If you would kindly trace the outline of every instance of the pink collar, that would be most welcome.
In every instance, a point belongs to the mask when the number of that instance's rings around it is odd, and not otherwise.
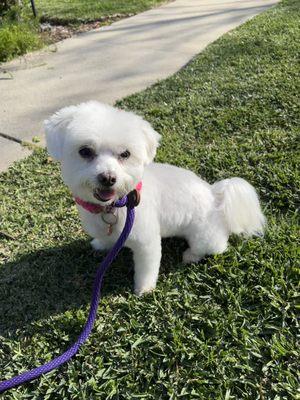
[[[87,202],[78,197],[75,197],[74,199],[76,203],[91,213],[96,214],[103,212],[106,208],[108,206],[104,206],[97,204],[89,202]],[[142,187],[142,181],[141,181],[136,185],[135,189],[139,192],[141,191]]]

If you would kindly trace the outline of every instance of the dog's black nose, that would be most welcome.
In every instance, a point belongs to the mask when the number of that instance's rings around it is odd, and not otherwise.
[[[110,187],[114,185],[116,182],[116,175],[113,173],[102,173],[97,176],[99,177],[97,177],[100,184],[106,187]]]

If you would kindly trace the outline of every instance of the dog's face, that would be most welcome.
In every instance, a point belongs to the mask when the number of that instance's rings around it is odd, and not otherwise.
[[[69,187],[74,195],[86,201],[107,205],[131,191],[142,178],[144,167],[153,160],[158,146],[160,135],[154,131],[150,124],[137,115],[96,102],[90,102],[63,108],[45,122],[47,148],[50,155],[61,162],[63,180]]]

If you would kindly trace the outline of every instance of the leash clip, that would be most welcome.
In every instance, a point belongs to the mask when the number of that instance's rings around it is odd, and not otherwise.
[[[135,189],[128,193],[127,198],[127,205],[131,208],[133,208],[139,205],[141,196],[140,197],[140,192]]]

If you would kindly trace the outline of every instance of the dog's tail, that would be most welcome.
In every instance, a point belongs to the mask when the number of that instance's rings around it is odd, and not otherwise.
[[[229,233],[242,234],[249,236],[255,235],[260,237],[263,233],[266,221],[261,209],[257,194],[253,186],[243,179],[234,177],[236,178],[227,179],[217,182],[212,185],[213,192],[215,196],[217,204],[224,214],[225,222],[228,227]]]

